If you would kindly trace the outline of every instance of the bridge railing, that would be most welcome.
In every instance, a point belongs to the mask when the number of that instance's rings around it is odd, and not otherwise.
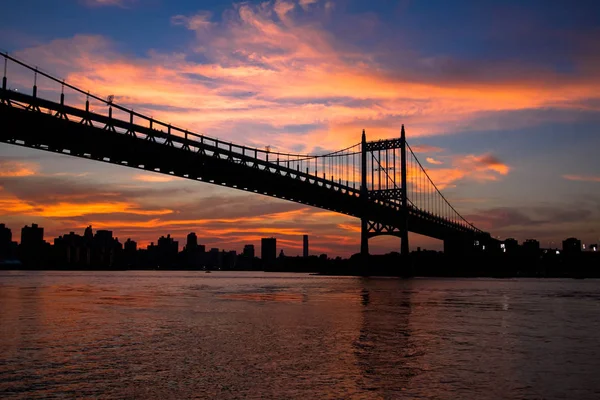
[[[28,106],[34,104],[41,112],[55,112],[59,115],[78,117],[86,120],[93,126],[94,122],[111,127],[114,131],[124,134],[139,134],[146,137],[150,136],[162,143],[178,143],[183,148],[188,148],[203,152],[208,155],[221,155],[234,162],[245,163],[275,172],[289,174],[300,179],[313,181],[320,185],[354,195],[359,196],[357,172],[360,168],[356,163],[360,149],[360,143],[331,153],[316,155],[281,152],[241,145],[200,134],[178,127],[116,103],[112,97],[104,98],[79,88],[42,70],[5,53],[0,53],[4,59],[3,97],[17,103],[21,101]],[[12,71],[16,77],[13,90],[8,86],[7,65],[8,61],[33,75],[33,84],[31,94],[27,94],[27,78],[23,71]],[[85,101],[85,115],[81,114],[82,109],[65,105],[65,89],[75,96],[75,101],[80,102]],[[60,93],[60,103],[56,103],[40,96],[42,87],[47,97]]]

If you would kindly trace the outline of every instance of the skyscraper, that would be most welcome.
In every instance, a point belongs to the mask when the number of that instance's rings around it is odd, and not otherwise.
[[[0,259],[2,259],[9,256],[10,251],[12,244],[12,234],[11,229],[5,226],[5,224],[0,224]]]
[[[270,238],[261,238],[261,258],[264,264],[271,264],[275,262],[277,254],[276,251],[276,239],[272,237]]]
[[[253,244],[248,244],[244,246],[243,252],[243,256],[249,258],[253,259],[255,255],[255,251],[254,246]]]
[[[581,252],[582,249],[581,240],[571,237],[572,238],[565,239],[562,243],[562,249],[565,254],[572,254]]]
[[[11,229],[7,227],[6,227],[4,223],[0,224],[0,246],[4,246],[9,247],[12,241],[12,233]]]
[[[44,229],[38,226],[37,224],[33,223],[31,227],[27,226],[24,226],[21,231],[21,246],[25,248],[33,248],[41,246],[43,244],[44,240],[43,241]]]
[[[303,235],[303,257],[305,257],[305,258],[309,256],[309,246],[308,235]]]
[[[193,232],[192,232],[187,235],[186,250],[187,250],[189,251],[194,250],[198,247],[198,243],[196,234]]]

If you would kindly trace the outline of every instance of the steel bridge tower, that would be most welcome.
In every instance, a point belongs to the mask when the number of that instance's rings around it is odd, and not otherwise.
[[[400,138],[367,142],[365,131],[362,132],[361,149],[361,178],[360,195],[362,199],[365,213],[361,218],[361,255],[365,256],[369,255],[368,238],[383,235],[392,235],[401,238],[401,255],[409,255],[408,228],[408,215],[406,149],[406,137],[404,125],[402,125]],[[389,204],[395,207],[401,214],[401,221],[400,226],[373,221],[369,218],[368,207],[372,202]],[[399,177],[400,186],[396,185]],[[400,168],[400,175],[396,172]]]

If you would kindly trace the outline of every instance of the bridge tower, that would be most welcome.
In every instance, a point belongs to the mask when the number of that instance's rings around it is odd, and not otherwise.
[[[406,161],[406,137],[404,125],[402,125],[400,138],[367,142],[365,131],[362,132],[361,149],[361,181],[360,194],[363,202],[364,212],[361,218],[361,253],[364,257],[369,254],[368,239],[372,237],[383,235],[392,235],[401,238],[401,255],[409,255],[408,228],[408,211]],[[374,217],[376,212],[371,209],[373,203],[391,206],[397,209],[400,215],[399,223],[386,223],[376,222]]]

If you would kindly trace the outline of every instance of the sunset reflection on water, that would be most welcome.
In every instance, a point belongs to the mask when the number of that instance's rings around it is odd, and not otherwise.
[[[566,280],[450,280],[416,279],[410,280],[312,276],[303,274],[253,273],[135,272],[0,272],[0,310],[0,395],[4,398],[84,397],[107,398],[424,398],[440,399],[475,398],[596,398],[600,390],[595,374],[599,364],[600,346],[595,338],[600,290],[590,282]]]

